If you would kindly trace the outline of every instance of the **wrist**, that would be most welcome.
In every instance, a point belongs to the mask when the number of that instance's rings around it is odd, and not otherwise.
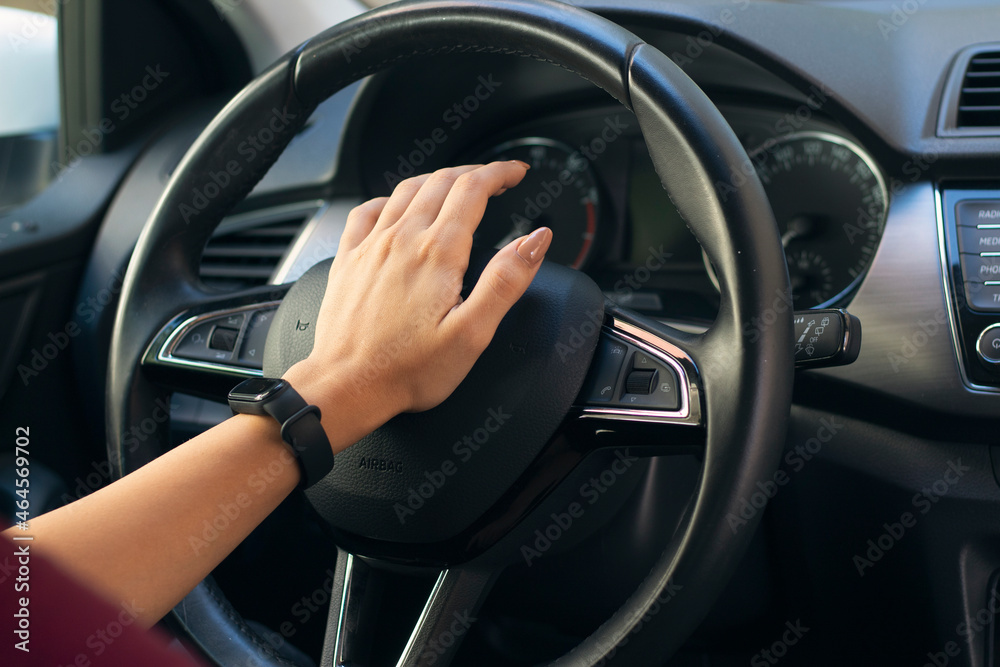
[[[381,401],[375,400],[354,381],[357,375],[346,368],[325,365],[321,368],[312,359],[308,358],[295,364],[282,375],[306,402],[319,408],[322,416],[321,421],[335,455],[379,427],[394,415],[383,413]]]
[[[274,452],[274,457],[267,467],[268,481],[281,481],[281,487],[289,492],[297,486],[301,478],[301,471],[296,459],[295,453],[291,446],[281,438],[280,425],[272,418],[266,415],[258,415],[239,413],[233,416],[230,421],[237,426],[242,437],[238,438],[241,448],[245,448],[245,443],[259,443],[262,447]]]

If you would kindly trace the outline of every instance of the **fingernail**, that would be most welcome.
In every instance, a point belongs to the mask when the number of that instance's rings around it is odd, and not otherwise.
[[[519,165],[525,169],[530,169],[530,165],[520,160],[515,159],[509,161],[511,162]]]
[[[533,232],[522,241],[518,246],[516,251],[519,256],[531,266],[541,260],[548,248],[552,237],[552,231],[546,227],[541,227]]]

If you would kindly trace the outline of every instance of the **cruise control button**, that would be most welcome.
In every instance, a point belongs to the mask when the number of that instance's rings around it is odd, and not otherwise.
[[[235,348],[239,333],[239,329],[235,329],[216,326],[211,335],[209,345],[210,349],[232,352]]]
[[[677,410],[680,406],[680,400],[677,377],[673,370],[667,366],[655,361],[654,383],[649,389],[649,393],[644,394],[636,393],[623,393],[620,403],[624,406],[638,409]],[[651,371],[633,371],[630,375],[637,373],[647,373]]]
[[[241,312],[241,313],[230,314],[219,318],[213,319],[214,323],[221,327],[232,328],[237,330],[241,330],[247,314]]]
[[[628,375],[626,380],[625,393],[629,394],[648,395],[652,393],[654,383],[656,379],[657,370],[633,370]]]
[[[581,395],[586,402],[611,402],[615,397],[621,370],[628,352],[628,347],[624,344],[613,340],[606,336],[602,336],[597,348],[590,371],[584,385]]]
[[[996,284],[988,284],[977,282],[965,282],[965,292],[969,307],[974,310],[990,312],[1000,312],[1000,283]]]
[[[975,282],[1000,281],[1000,256],[992,257],[985,257],[978,255],[962,254],[961,259],[965,280]]]
[[[964,201],[958,204],[957,209],[957,220],[959,225],[970,226],[975,226],[985,224],[1000,224],[1000,200],[993,200],[991,201]]]
[[[960,252],[977,254],[991,252],[1000,252],[1000,224],[995,228],[958,227],[959,235],[958,239]]]
[[[990,366],[1000,364],[1000,324],[996,324],[987,328],[980,336],[977,345],[977,351],[981,359]]]
[[[255,311],[251,316],[236,363],[240,365],[259,369],[263,369],[263,356],[268,333],[276,311],[274,309]]]
[[[658,364],[652,356],[640,350],[633,355],[633,360],[632,367],[635,369],[654,369],[658,367]]]
[[[677,376],[672,369],[665,368],[658,375],[656,386],[654,390],[653,395],[657,397],[664,409],[675,410],[679,408],[679,389]]]

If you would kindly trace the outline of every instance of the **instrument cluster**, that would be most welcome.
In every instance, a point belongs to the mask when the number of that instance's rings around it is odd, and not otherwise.
[[[498,247],[542,225],[551,227],[555,233],[549,259],[590,273],[610,296],[624,305],[656,316],[712,319],[718,304],[717,280],[712,266],[659,183],[634,117],[616,108],[560,116],[514,128],[465,157],[475,161],[521,159],[532,166],[522,184],[490,203],[477,236],[477,244]],[[839,306],[849,300],[871,264],[881,238],[888,206],[888,190],[878,165],[858,143],[834,126],[812,119],[790,128],[781,111],[743,107],[720,107],[748,151],[747,172],[756,173],[765,188],[779,227],[797,309]],[[730,182],[715,184],[723,198],[745,182],[744,174],[734,174]]]

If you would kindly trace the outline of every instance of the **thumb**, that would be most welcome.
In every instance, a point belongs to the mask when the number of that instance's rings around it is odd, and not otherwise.
[[[469,338],[481,341],[483,350],[488,344],[502,319],[518,299],[524,294],[537,272],[552,240],[552,231],[546,227],[541,227],[526,236],[516,239],[499,251],[488,263],[468,298],[454,309],[453,313],[459,326],[470,332],[480,334]]]

